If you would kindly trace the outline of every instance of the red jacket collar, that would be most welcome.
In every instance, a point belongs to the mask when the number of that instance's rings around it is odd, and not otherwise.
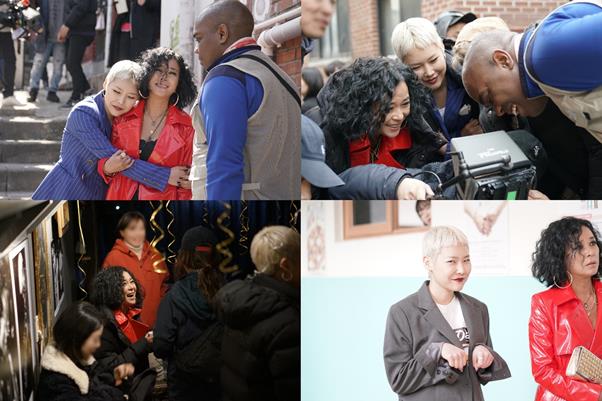
[[[117,250],[127,255],[135,256],[134,252],[131,249],[125,242],[124,240],[119,238],[120,239],[117,239],[113,247],[113,249]],[[145,241],[143,245],[142,255],[142,259],[144,259],[151,249],[150,245],[148,241]]]
[[[578,300],[577,296],[571,286],[567,286],[566,288],[562,288],[554,287],[550,288],[550,298],[553,303],[558,306],[573,300]],[[602,296],[602,282],[596,278],[594,281],[594,288],[598,296],[598,297]]]
[[[190,116],[175,106],[170,104],[166,118],[166,125],[170,125],[181,124],[190,125],[191,121]],[[121,122],[130,121],[134,119],[138,119],[142,121],[144,114],[145,100],[140,100],[136,106],[131,110],[118,118],[114,119],[114,124],[121,123]]]
[[[394,151],[410,149],[412,146],[412,140],[408,127],[402,129],[396,137],[392,138],[382,136],[376,159],[374,163],[379,164],[383,164],[391,167],[404,168],[393,156]],[[351,167],[368,164],[371,164],[371,145],[368,136],[364,135],[362,138],[350,141],[349,146]]]
[[[121,309],[113,311],[113,314],[117,323],[120,328],[124,325],[130,320],[133,319],[141,313],[141,309],[137,308],[130,308],[127,313],[124,313]]]

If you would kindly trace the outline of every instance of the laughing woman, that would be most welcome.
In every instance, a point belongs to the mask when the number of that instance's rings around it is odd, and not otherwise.
[[[102,200],[106,197],[107,186],[97,171],[98,160],[107,158],[103,164],[104,173],[112,173],[123,170],[121,174],[137,181],[143,182],[161,192],[170,183],[175,184],[186,175],[182,167],[167,168],[136,160],[132,160],[123,152],[114,147],[110,142],[111,128],[113,120],[131,110],[138,100],[138,89],[136,77],[140,72],[140,66],[133,62],[125,60],[117,63],[110,70],[104,82],[104,90],[95,96],[86,98],[75,106],[69,115],[63,134],[59,161],[46,176],[31,197],[37,200]]]
[[[386,326],[384,346],[384,362],[390,385],[401,401],[461,401],[466,400],[483,401],[482,384],[510,377],[510,372],[504,360],[493,350],[489,329],[489,318],[487,306],[476,299],[461,292],[471,272],[471,265],[467,237],[455,227],[433,227],[425,236],[423,242],[423,261],[430,277],[417,292],[395,304],[390,309]]]
[[[118,119],[113,126],[112,142],[114,146],[125,151],[131,159],[147,161],[164,167],[191,166],[194,131],[190,116],[181,110],[193,101],[196,95],[196,89],[189,69],[182,57],[169,48],[157,48],[146,51],[142,56],[140,62],[143,70],[140,79],[140,94],[142,99],[135,108]],[[148,184],[138,182],[120,172],[112,177],[104,176],[109,184],[106,200],[128,200],[132,199],[147,200],[182,200],[191,199],[190,182],[185,178],[162,189],[158,189]]]
[[[542,233],[533,256],[532,275],[549,288],[532,297],[531,315],[529,323],[529,334],[532,371],[535,381],[539,384],[535,397],[535,401],[595,401],[602,400],[602,386],[598,383],[587,382],[566,376],[566,369],[574,349],[579,346],[583,346],[596,355],[602,358],[602,339],[599,335],[602,309],[598,306],[602,296],[602,285],[599,280],[601,251],[599,235],[589,220],[567,217],[550,224]]]

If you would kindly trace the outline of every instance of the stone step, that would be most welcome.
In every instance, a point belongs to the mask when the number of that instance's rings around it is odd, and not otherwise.
[[[31,199],[32,192],[0,192],[0,200],[26,200]]]
[[[9,139],[16,140],[28,139],[47,140],[54,140],[61,141],[63,130],[66,124],[66,120],[65,116],[45,118],[26,116],[18,116],[12,117],[0,116],[0,139],[5,140]]]
[[[52,140],[12,139],[0,140],[0,163],[34,163],[53,164],[58,162],[61,142]]]
[[[20,163],[0,163],[0,195],[11,193],[33,193],[42,180],[51,169],[54,164]]]

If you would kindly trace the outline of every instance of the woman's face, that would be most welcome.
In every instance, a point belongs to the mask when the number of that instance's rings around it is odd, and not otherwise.
[[[81,348],[81,354],[84,361],[89,359],[101,346],[101,339],[103,328],[101,327],[96,330],[88,337],[84,343]]]
[[[125,229],[120,231],[120,234],[123,240],[130,245],[135,247],[139,247],[143,245],[146,239],[146,234],[144,221],[137,219],[131,221]]]
[[[444,53],[443,49],[438,44],[433,44],[423,49],[414,48],[407,53],[402,61],[412,69],[424,85],[433,91],[435,91],[440,88],[445,78],[446,68]]]
[[[159,69],[153,73],[149,82],[149,96],[154,96],[164,98],[168,98],[175,93],[179,82],[180,72],[180,68],[178,62],[174,59],[170,59],[166,65],[162,65]]]
[[[124,297],[124,306],[128,308],[134,307],[136,304],[136,298],[137,288],[134,280],[128,272],[124,272],[122,278],[122,285]]]
[[[572,249],[568,246],[565,253],[567,270],[568,270],[574,278],[590,278],[593,276],[597,275],[599,266],[599,257],[600,251],[598,245],[594,236],[590,229],[586,227],[582,227],[579,239],[579,245],[577,249]]]
[[[400,82],[395,89],[391,102],[391,108],[380,128],[380,134],[387,137],[392,138],[396,137],[399,133],[404,122],[410,112],[410,98],[408,88],[406,82]]]
[[[425,257],[425,264],[430,273],[431,282],[441,288],[452,292],[461,291],[469,276],[471,271],[471,264],[468,246],[462,245],[455,245],[457,246],[443,247],[435,258]]]
[[[302,15],[301,22],[302,31],[305,36],[316,39],[322,37],[329,24],[335,10],[336,0],[301,0]]]
[[[136,104],[139,98],[138,87],[130,80],[125,79],[123,80],[115,80],[104,86],[105,91],[104,102],[106,112],[108,113],[110,117],[117,117],[130,111]]]

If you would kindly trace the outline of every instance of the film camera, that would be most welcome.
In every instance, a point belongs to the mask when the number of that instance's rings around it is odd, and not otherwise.
[[[519,147],[505,131],[497,131],[484,134],[451,139],[451,151],[454,174],[454,178],[442,185],[446,187],[456,185],[458,197],[461,199],[474,200],[528,199],[528,191],[534,187],[536,179],[536,168]]]
[[[27,0],[18,1],[14,0],[0,0],[0,28],[9,27],[13,29],[13,39],[23,38],[27,38],[34,33],[40,34],[43,30],[43,22],[39,11],[29,6],[29,1]]]

